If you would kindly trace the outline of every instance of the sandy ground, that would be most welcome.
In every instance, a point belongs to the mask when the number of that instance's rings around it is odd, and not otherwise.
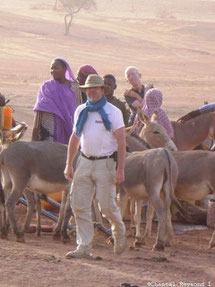
[[[118,83],[117,96],[122,98],[122,93],[128,86],[124,77],[124,70],[129,64],[139,67],[144,82],[150,82],[163,91],[164,97],[164,107],[173,121],[185,113],[202,105],[204,101],[213,102],[215,93],[215,1],[186,0],[153,0],[149,1],[143,0],[130,1],[126,0],[98,0],[98,10],[90,13],[83,12],[77,15],[69,37],[64,37],[63,12],[60,6],[54,12],[52,9],[54,1],[30,0],[9,0],[0,2],[0,92],[6,95],[15,111],[14,116],[17,120],[26,122],[29,126],[24,139],[29,141],[32,129],[33,117],[32,110],[38,89],[42,82],[50,77],[49,68],[51,60],[58,55],[67,59],[75,73],[80,65],[87,63],[92,64],[100,74],[113,73],[117,78]],[[26,244],[17,244],[12,234],[9,241],[0,241],[0,287],[27,286],[119,286],[120,282],[128,282],[142,286],[157,286],[146,282],[157,282],[181,286],[179,282],[206,284],[192,286],[215,286],[214,250],[208,251],[207,246],[212,230],[192,230],[182,235],[176,235],[173,246],[164,253],[150,252],[155,236],[148,245],[139,251],[127,250],[120,258],[113,255],[112,247],[106,246],[106,238],[97,232],[94,244],[95,254],[104,257],[103,261],[69,261],[64,259],[64,254],[76,245],[73,237],[71,245],[64,245],[58,242],[53,242],[51,235],[44,235],[39,239],[31,234],[26,236]]]
[[[152,252],[151,250],[155,240],[157,225],[158,224],[154,223],[152,237],[145,246],[132,251],[133,241],[132,237],[128,237],[128,246],[125,252],[119,256],[114,255],[113,251],[113,247],[107,244],[108,237],[100,231],[96,231],[93,245],[94,257],[100,256],[102,260],[72,259],[69,260],[64,258],[65,254],[75,248],[75,239],[74,234],[71,238],[71,242],[65,245],[64,243],[54,241],[52,237],[52,233],[42,233],[40,239],[33,234],[26,234],[25,238],[26,242],[25,244],[15,242],[15,237],[11,233],[8,241],[1,240],[0,251],[0,287],[37,286],[53,286],[74,287],[83,286],[92,287],[97,286],[106,287],[116,287],[125,282],[142,287],[147,286],[206,286],[210,287],[215,286],[215,276],[214,265],[215,261],[214,254],[215,249],[207,250],[208,244],[212,231],[203,226],[195,226],[201,230],[192,229],[194,227],[175,224],[175,232],[176,234],[171,247],[166,248],[165,252]],[[22,222],[25,211],[24,206],[17,206],[20,223]],[[43,223],[51,226],[53,224],[45,218]],[[187,228],[191,229],[183,233]]]

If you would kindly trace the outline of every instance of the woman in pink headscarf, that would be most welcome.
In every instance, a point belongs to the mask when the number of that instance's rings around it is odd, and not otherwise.
[[[94,68],[93,66],[86,64],[81,66],[80,66],[77,72],[77,78],[79,85],[84,85],[87,78],[90,74],[98,74]],[[87,100],[87,96],[85,92],[81,91],[80,90],[81,95],[81,99],[82,103],[85,103]]]
[[[174,131],[166,113],[161,107],[162,103],[162,94],[160,90],[153,88],[149,90],[148,90],[145,96],[145,99],[144,104],[142,109],[145,115],[150,119],[155,111],[157,114],[158,123],[163,126],[166,130],[169,137],[172,139],[174,138]]]
[[[75,85],[77,85],[77,82],[69,65],[64,59],[60,58],[55,58],[51,64],[51,74],[53,78],[49,80],[44,82],[41,86],[38,92],[37,99],[36,103],[34,107],[34,112],[36,113],[33,130],[32,139],[34,141],[52,141],[59,142],[64,144],[68,144],[69,139],[72,133],[73,127],[73,121],[74,113],[76,109],[77,105],[77,99],[75,89]]]

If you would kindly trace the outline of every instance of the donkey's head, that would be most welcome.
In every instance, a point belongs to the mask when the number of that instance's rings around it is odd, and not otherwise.
[[[150,119],[143,113],[141,109],[138,109],[138,118],[140,122],[144,125],[139,134],[139,136],[145,140],[149,145],[153,147],[153,148],[164,147],[171,151],[176,151],[177,149],[174,143],[169,137],[167,133],[166,129],[157,122],[157,116],[156,112],[153,114],[151,119]]]

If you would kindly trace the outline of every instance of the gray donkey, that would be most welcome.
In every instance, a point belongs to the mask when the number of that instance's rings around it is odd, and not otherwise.
[[[67,151],[67,146],[62,144],[50,142],[12,142],[7,149],[4,149],[0,155],[0,166],[4,182],[4,189],[6,198],[5,203],[6,213],[14,233],[16,234],[18,242],[24,242],[24,234],[20,230],[17,224],[14,213],[14,208],[24,191],[27,196],[28,202],[32,202],[32,192],[25,190],[27,189],[44,194],[57,192],[63,190],[63,194],[58,223],[55,228],[55,235],[58,236],[63,222],[66,202],[68,193],[70,186],[69,182],[66,180],[63,173],[65,166]],[[4,216],[2,218],[1,238],[7,238],[8,230],[8,224],[5,223]],[[2,187],[0,190],[1,198],[0,205],[3,206],[4,201]],[[68,209],[68,217],[70,217],[71,213],[69,202],[67,205]],[[26,225],[28,225],[31,216],[28,216]],[[40,202],[37,207],[40,213]],[[32,212],[32,205],[31,207],[31,214]],[[1,212],[2,215],[5,213]]]

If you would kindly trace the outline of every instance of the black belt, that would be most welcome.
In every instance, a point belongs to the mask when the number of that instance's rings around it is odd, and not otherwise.
[[[81,151],[81,155],[86,158],[90,160],[98,160],[110,158],[115,158],[115,153],[111,154],[113,155],[107,156],[97,157],[91,156],[87,156],[82,152]]]

